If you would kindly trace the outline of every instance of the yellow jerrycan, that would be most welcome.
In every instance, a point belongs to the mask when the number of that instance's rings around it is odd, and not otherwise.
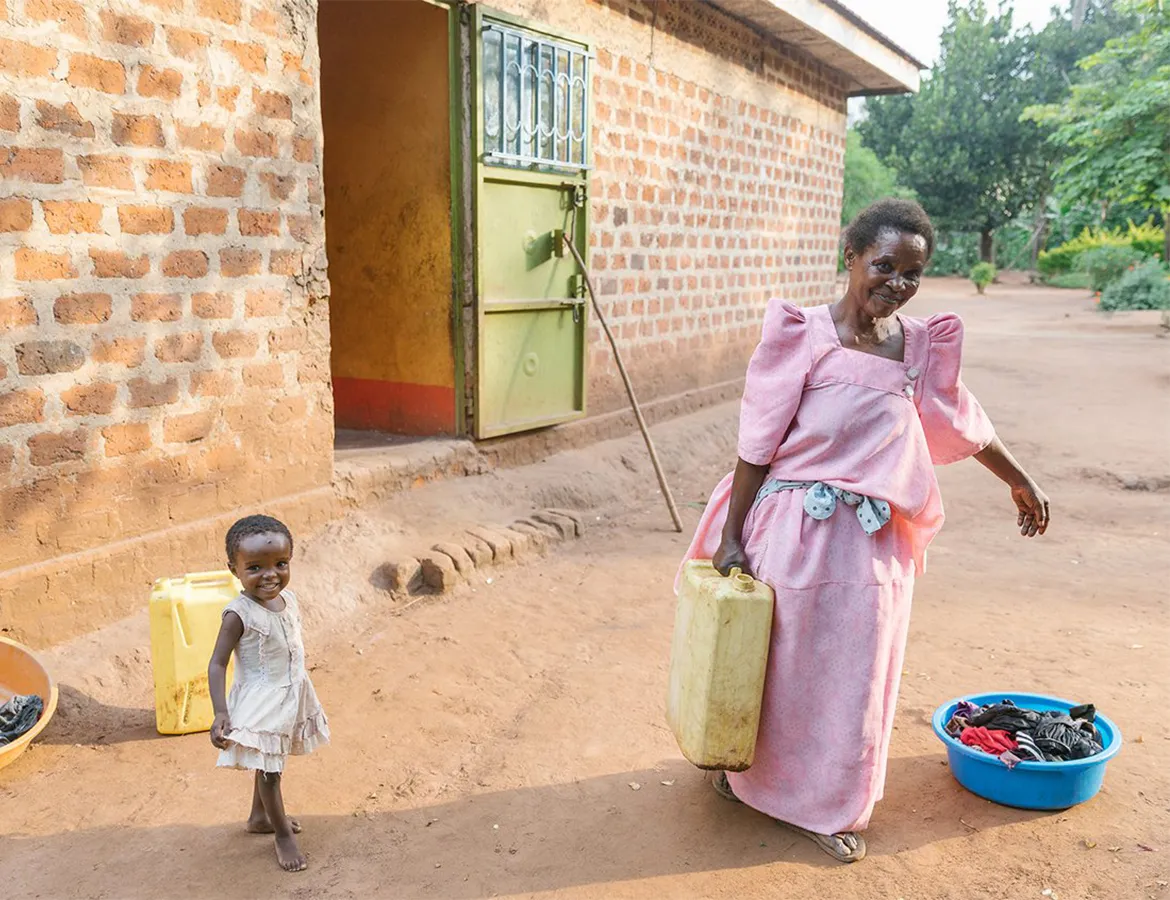
[[[220,628],[224,607],[241,592],[241,585],[229,571],[215,571],[158,579],[153,585],[149,607],[152,663],[155,687],[156,728],[160,734],[186,734],[209,730],[215,718],[207,678],[207,669]],[[230,662],[226,681],[230,687],[234,666]]]
[[[667,721],[685,758],[699,768],[732,771],[746,771],[753,762],[763,694],[775,598],[771,587],[735,569],[726,579],[717,572],[709,560],[693,560],[685,564],[678,597],[672,647],[667,708]]]

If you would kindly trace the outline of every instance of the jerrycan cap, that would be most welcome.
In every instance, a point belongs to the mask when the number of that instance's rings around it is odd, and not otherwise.
[[[741,569],[737,568],[733,568],[730,572],[729,577],[734,587],[738,590],[745,593],[749,593],[754,590],[755,580],[752,576],[743,573]]]

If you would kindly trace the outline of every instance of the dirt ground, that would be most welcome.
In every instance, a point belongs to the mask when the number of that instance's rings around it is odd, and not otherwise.
[[[307,609],[313,678],[332,720],[333,744],[314,757],[291,760],[284,790],[290,808],[302,818],[310,870],[295,876],[277,871],[270,840],[241,833],[251,794],[247,775],[217,771],[206,735],[164,739],[154,734],[145,617],[136,617],[46,654],[63,683],[61,710],[41,742],[0,775],[0,889],[6,898],[464,898],[522,896],[578,898],[767,897],[929,900],[991,898],[1170,898],[1170,721],[1167,717],[1170,508],[1170,350],[1153,314],[1098,315],[1083,294],[1001,284],[981,299],[962,281],[930,281],[910,312],[956,309],[968,322],[966,376],[1010,445],[1051,495],[1055,520],[1048,537],[1029,543],[1018,537],[1007,492],[973,461],[941,471],[949,518],[918,591],[885,800],[874,815],[867,861],[844,868],[760,815],[717,798],[704,774],[683,762],[662,717],[673,607],[671,580],[688,537],[673,534],[637,440],[617,441],[531,467],[427,487],[341,522],[305,547],[292,578]],[[965,792],[953,781],[928,719],[937,705],[964,692],[1014,690],[1047,692],[1095,704],[1118,722],[1127,739],[1097,799],[1065,813],[1037,814],[996,807]],[[391,606],[370,574],[389,549],[444,533],[471,519],[503,521],[540,503],[591,509],[587,536],[528,564],[500,569],[451,595],[402,609]],[[733,460],[735,408],[726,406],[666,424],[655,431],[690,528],[703,498]]]

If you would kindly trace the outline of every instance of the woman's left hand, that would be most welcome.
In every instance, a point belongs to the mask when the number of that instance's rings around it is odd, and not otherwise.
[[[1029,479],[1012,487],[1011,496],[1018,510],[1018,524],[1022,536],[1033,537],[1038,534],[1044,535],[1050,522],[1049,499],[1033,480]]]

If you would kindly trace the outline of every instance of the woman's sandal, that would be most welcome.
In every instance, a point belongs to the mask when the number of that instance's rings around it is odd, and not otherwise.
[[[822,835],[779,820],[774,820],[780,825],[811,840],[826,853],[842,863],[850,863],[857,862],[865,858],[867,849],[864,839],[860,834],[850,832],[832,835]],[[725,771],[719,771],[713,782],[714,789],[723,798],[733,802],[742,803],[732,790]]]
[[[860,834],[848,832],[831,835],[822,835],[779,820],[775,820],[780,825],[811,840],[826,853],[842,863],[852,863],[857,862],[865,858],[867,851],[866,843]],[[855,846],[850,848],[850,838]]]

